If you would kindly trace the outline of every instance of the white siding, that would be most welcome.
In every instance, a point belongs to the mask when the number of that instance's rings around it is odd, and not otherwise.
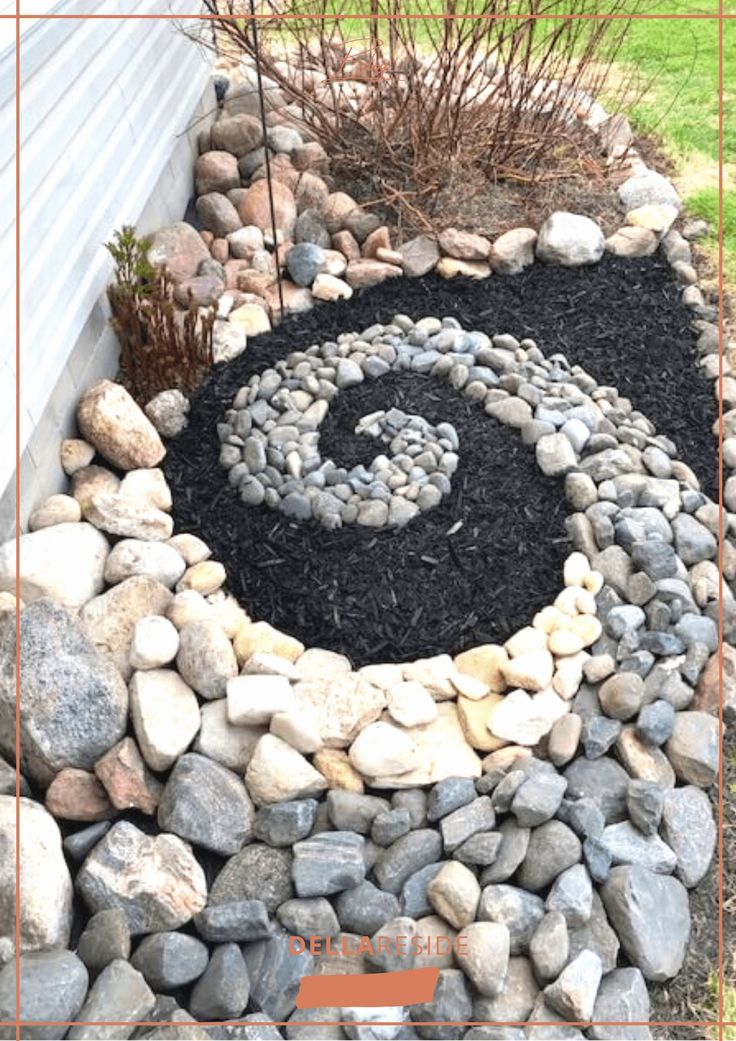
[[[105,290],[112,267],[103,243],[124,223],[137,224],[206,90],[210,57],[182,34],[172,20],[38,19],[25,26],[20,45],[21,95],[21,425],[21,452],[39,423],[73,349]],[[14,253],[14,55],[12,46],[0,55],[0,258],[4,272],[12,269]],[[197,5],[190,0],[62,0],[51,8],[52,13],[192,14]],[[12,436],[14,362],[3,333],[5,359],[0,358],[0,437],[4,446],[0,463],[0,494],[13,473]],[[6,333],[12,326],[14,286],[8,277],[0,283],[0,306]]]

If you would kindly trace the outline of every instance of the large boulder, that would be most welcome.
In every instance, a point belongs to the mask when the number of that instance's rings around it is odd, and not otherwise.
[[[124,735],[128,702],[127,689],[118,668],[98,653],[68,613],[48,600],[40,600],[23,609],[20,631],[21,678],[20,685],[20,757],[23,771],[40,784],[47,785],[58,771],[67,766],[90,770],[98,759]],[[0,621],[0,748],[11,760],[15,752],[15,616],[9,615]]]
[[[579,266],[599,262],[605,250],[605,239],[599,226],[589,218],[578,214],[559,211],[554,213],[545,221],[540,229],[536,245],[537,256],[545,262],[559,264],[563,266]]]
[[[254,225],[267,234],[272,233],[271,214],[268,183],[264,178],[257,181],[246,190],[238,206],[240,216],[244,225]],[[292,192],[288,186],[279,181],[273,181],[271,186],[272,190],[276,230],[281,232],[285,241],[292,239],[297,215],[296,203]]]
[[[120,384],[107,379],[100,379],[83,393],[77,406],[76,417],[80,432],[106,459],[121,470],[156,467],[165,455],[165,448],[154,426],[126,389]]]
[[[660,982],[674,977],[681,969],[690,933],[691,922],[687,890],[676,878],[655,873],[638,865],[627,865],[613,868],[601,891],[603,902],[609,918],[629,959],[649,980]]]
[[[195,228],[183,221],[159,229],[153,234],[148,254],[148,261],[155,266],[165,266],[168,273],[176,283],[195,276],[202,261],[210,259],[210,252]]]
[[[0,592],[15,592],[16,580],[20,579],[20,596],[26,604],[46,596],[72,610],[78,610],[85,602],[99,593],[103,586],[103,574],[109,549],[106,537],[91,524],[67,522],[25,534],[20,536],[20,570],[16,571],[16,544],[14,539],[0,545]]]
[[[207,888],[204,873],[194,857],[188,844],[171,834],[146,835],[130,822],[117,822],[86,858],[77,879],[77,887],[92,914],[110,908],[119,908],[124,912],[131,935],[176,929],[187,923],[204,908],[207,900]]]
[[[22,796],[19,803],[20,819],[20,952],[66,948],[69,942],[72,914],[72,883],[62,850],[61,834],[55,821],[41,805]],[[0,799],[0,964],[14,955],[16,920],[16,802],[14,796],[2,795]]]
[[[71,950],[32,952],[22,956],[20,960],[20,975],[21,987],[20,1018],[25,1021],[37,1021],[66,1022],[75,1020],[86,996],[89,979],[87,969],[81,960]],[[16,964],[14,959],[0,971],[0,1021],[14,1019],[16,1015]],[[23,1037],[30,1039],[47,1039],[51,1041],[58,1037],[59,1028],[52,1026],[23,1026]],[[0,1038],[14,1036],[0,1029]]]

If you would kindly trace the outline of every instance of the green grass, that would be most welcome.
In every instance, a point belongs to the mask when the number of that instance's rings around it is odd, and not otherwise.
[[[731,1024],[736,1023],[736,988],[725,983],[723,995],[723,1022]],[[716,1021],[719,1015],[718,1002],[718,983],[716,975],[711,975],[708,983],[709,999],[707,1004],[701,1012],[704,1017],[712,1016]],[[722,1036],[724,1041],[736,1041],[736,1026],[730,1025],[724,1028]],[[713,1027],[709,1032],[710,1036],[716,1041],[719,1037],[718,1027]]]

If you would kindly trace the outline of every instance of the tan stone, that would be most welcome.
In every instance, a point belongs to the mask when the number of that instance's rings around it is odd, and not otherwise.
[[[350,299],[353,294],[353,290],[346,282],[339,278],[326,273],[319,273],[316,278],[311,288],[312,295],[315,299],[329,301],[333,301],[339,299]]]
[[[669,229],[677,218],[679,210],[674,206],[667,204],[646,204],[626,213],[626,224],[649,230],[663,236]]]
[[[204,541],[197,536],[190,533],[181,533],[168,540],[168,544],[178,552],[184,560],[187,566],[191,566],[211,557],[211,550]]]
[[[126,474],[120,484],[119,494],[135,499],[148,505],[164,511],[171,510],[173,503],[171,491],[162,471],[160,468],[134,469]]]
[[[67,475],[71,476],[80,469],[87,466],[91,463],[95,453],[94,447],[82,439],[71,438],[63,440],[60,449],[60,460],[62,467]]]
[[[364,792],[364,782],[360,775],[354,768],[350,762],[347,754],[343,749],[322,748],[314,754],[313,765],[325,778],[327,785],[330,789],[337,788],[360,793]]]
[[[94,445],[98,452],[121,470],[130,470],[142,467],[155,467],[164,457],[165,449],[156,429],[123,386],[110,380],[102,379],[93,384],[81,397],[77,407],[77,421],[80,431],[88,442]]]
[[[300,681],[293,687],[298,709],[305,708],[313,713],[322,742],[329,747],[342,748],[347,747],[365,727],[379,718],[386,705],[385,693],[375,687],[358,674],[351,673],[333,678]]]
[[[460,696],[457,703],[458,715],[466,740],[473,748],[483,751],[494,751],[504,746],[507,742],[495,736],[489,732],[488,725],[496,708],[503,700],[503,695],[496,693],[492,693],[477,701]]]
[[[317,795],[327,788],[326,779],[298,752],[283,740],[271,734],[266,734],[258,741],[246,771],[245,780],[248,791],[255,803],[260,805],[287,800],[307,798]]]
[[[20,536],[20,573],[16,569],[16,539],[0,544],[0,592],[14,592],[18,580],[22,599],[29,603],[44,596],[72,610],[76,610],[103,588],[103,576],[109,546],[104,536],[90,524],[77,522],[56,525]]]
[[[447,228],[439,234],[439,244],[443,254],[449,257],[469,261],[484,261],[488,259],[491,249],[491,242],[483,236],[453,228]]]
[[[118,493],[96,493],[88,502],[85,509],[85,518],[97,528],[110,534],[147,541],[163,541],[169,539],[173,532],[173,520],[167,513]]]
[[[387,248],[379,247],[376,250],[376,259],[382,262],[394,265],[395,266],[404,267],[404,259],[402,254],[397,250]]]
[[[155,267],[164,266],[175,283],[196,276],[200,264],[210,256],[207,244],[192,226],[183,221],[160,228],[153,233],[147,259]]]
[[[281,286],[281,296],[279,297],[278,285],[274,283],[265,290],[264,296],[275,322],[285,315],[302,313],[312,308],[312,295],[309,289],[297,286],[288,280],[282,279]]]
[[[230,255],[228,242],[226,238],[216,238],[212,243],[210,247],[211,254],[214,260],[223,265],[228,261]]]
[[[134,673],[130,683],[130,713],[139,747],[147,764],[155,771],[166,771],[187,748],[199,730],[200,722],[200,711],[196,696],[192,690],[174,670],[162,669]]]
[[[197,195],[203,195],[213,192],[225,194],[231,189],[240,187],[240,177],[237,160],[231,153],[221,150],[212,150],[199,156],[195,163],[195,182]]]
[[[61,770],[52,781],[47,790],[45,801],[46,808],[56,819],[90,822],[103,820],[116,815],[116,811],[109,799],[106,791],[94,774],[80,769],[68,767]]]
[[[33,511],[29,519],[29,529],[33,531],[63,523],[73,523],[81,520],[82,512],[78,500],[71,496],[58,493],[47,498],[40,507]]]
[[[696,711],[707,712],[715,716],[719,715],[719,706],[721,686],[720,681],[720,657],[717,650],[709,659],[699,679],[691,708]],[[736,649],[728,644],[722,643],[723,661],[723,691],[724,713],[726,719],[733,717],[736,707]]]
[[[377,259],[377,250],[380,248],[391,250],[390,232],[387,226],[383,225],[370,233],[364,241],[362,247],[362,253],[363,257]]]
[[[348,264],[346,271],[346,279],[351,287],[355,289],[364,288],[378,284],[388,279],[397,277],[403,274],[402,268],[375,260],[367,259],[351,260]]]
[[[238,207],[239,212],[244,225],[254,225],[261,229],[267,237],[272,231],[272,223],[267,180],[258,180],[245,191]],[[272,184],[273,207],[277,232],[281,232],[284,238],[292,238],[297,214],[297,210],[294,196],[290,188],[280,181],[276,180]]]
[[[329,234],[339,233],[344,227],[344,221],[357,206],[355,199],[343,192],[331,193],[323,207],[322,212]]]
[[[352,234],[346,230],[341,230],[332,235],[331,240],[334,250],[340,253],[346,258],[348,262],[352,261],[359,260],[361,256],[359,244]]]
[[[223,116],[215,122],[211,129],[211,141],[213,149],[226,151],[239,158],[260,146],[263,142],[262,126],[260,120],[251,115],[238,114],[230,116]]]
[[[97,649],[114,663],[126,679],[131,675],[132,670],[129,659],[130,646],[136,622],[150,615],[164,615],[173,595],[163,584],[147,576],[133,576],[114,586],[105,593],[87,601],[80,613],[80,622],[84,632]]]
[[[314,140],[297,147],[291,153],[291,162],[298,171],[312,170],[323,174],[329,172],[329,157],[322,145]]]
[[[249,303],[235,309],[230,313],[229,320],[244,332],[248,337],[255,336],[269,332],[272,326],[265,308]]]
[[[491,772],[496,770],[500,770],[505,772],[513,768],[516,763],[528,758],[532,755],[532,750],[524,746],[514,745],[508,745],[496,751],[492,752],[483,759],[482,764],[483,773]]]
[[[514,275],[519,273],[528,266],[534,263],[534,249],[537,238],[537,233],[533,228],[517,227],[503,234],[494,241],[489,259],[493,271],[499,274],[508,275]]]
[[[136,809],[145,814],[151,815],[155,813],[163,789],[162,785],[148,770],[133,738],[126,737],[107,752],[95,765],[95,774],[104,787],[113,806],[119,810]]]
[[[94,495],[101,493],[115,494],[118,490],[120,485],[120,479],[107,468],[96,465],[81,467],[72,477],[70,492],[80,504],[83,514]]]
[[[208,559],[198,562],[187,569],[177,585],[177,593],[190,589],[194,590],[205,596],[216,592],[224,583],[226,579],[226,571],[222,563]]]
[[[450,257],[441,257],[436,266],[436,271],[443,278],[450,279],[459,276],[480,280],[489,277],[492,273],[490,265],[483,261],[462,260]]]
[[[292,662],[296,661],[305,651],[304,645],[297,639],[279,631],[263,620],[242,625],[235,635],[234,646],[238,662],[242,664],[255,654],[261,652],[266,652],[280,656]]]
[[[481,773],[481,761],[466,740],[460,723],[456,706],[452,701],[438,704],[438,718],[427,725],[410,728],[405,731],[412,739],[416,748],[416,767],[406,773],[381,777],[381,788],[408,788],[436,783],[449,777],[478,777]]]
[[[675,773],[669,760],[662,749],[648,745],[641,741],[636,733],[634,725],[623,726],[615,745],[619,757],[628,773],[634,778],[660,783],[669,789],[675,786]]]
[[[467,674],[486,684],[491,691],[501,693],[506,689],[507,685],[502,668],[508,661],[508,654],[502,646],[493,644],[487,644],[472,648],[455,656],[454,663],[459,672]]]
[[[606,251],[618,256],[625,257],[641,257],[650,255],[656,250],[658,243],[657,235],[653,231],[641,226],[623,226],[605,240]]]
[[[295,199],[299,214],[306,209],[315,209],[321,211],[326,203],[329,196],[329,190],[323,179],[317,174],[310,171],[306,171],[301,173],[296,184],[295,193]]]

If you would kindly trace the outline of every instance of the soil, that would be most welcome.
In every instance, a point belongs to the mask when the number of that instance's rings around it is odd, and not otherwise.
[[[358,416],[393,403],[456,423],[461,441],[461,464],[446,502],[401,530],[369,532],[352,525],[330,534],[317,523],[296,523],[269,509],[243,506],[219,464],[216,425],[246,379],[294,350],[379,321],[389,322],[394,314],[456,316],[465,328],[533,337],[546,354],[560,352],[587,369],[602,384],[617,386],[659,429],[676,441],[680,455],[694,469],[708,495],[715,493],[716,443],[710,429],[717,413],[711,386],[695,366],[694,335],[665,261],[656,256],[633,262],[609,257],[586,270],[534,265],[520,276],[485,280],[399,279],[358,294],[352,301],[318,306],[253,341],[238,360],[215,368],[193,399],[189,427],[170,444],[164,467],[174,494],[176,529],[199,533],[227,567],[231,589],[250,613],[312,644],[347,653],[356,665],[382,660],[405,660],[504,638],[530,621],[532,614],[559,591],[561,561],[569,548],[564,537],[565,505],[560,484],[540,475],[532,452],[518,437],[435,380],[389,376],[339,396],[324,427],[325,446],[340,459],[373,458],[374,445],[358,446],[352,431]],[[462,519],[463,527],[449,538],[447,530]]]

